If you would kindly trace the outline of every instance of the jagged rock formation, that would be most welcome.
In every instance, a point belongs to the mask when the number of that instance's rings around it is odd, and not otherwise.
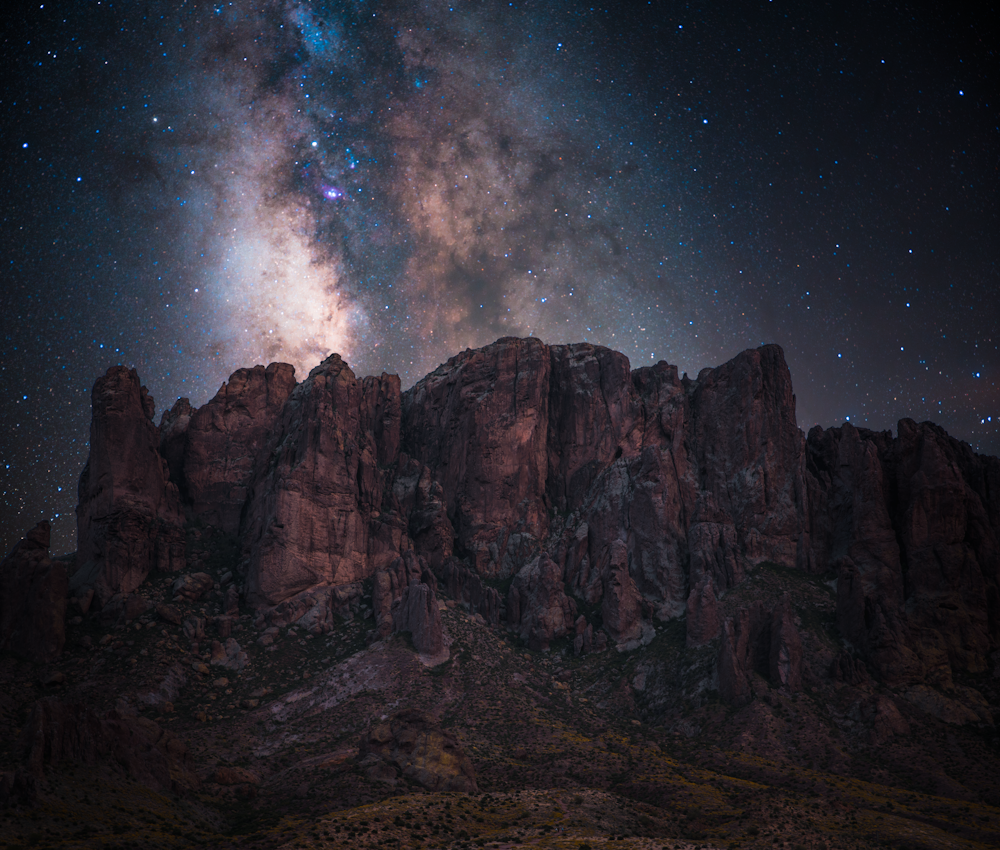
[[[161,445],[173,479],[183,491],[195,516],[204,522],[232,535],[239,533],[240,519],[256,457],[269,438],[289,396],[296,385],[293,366],[273,362],[266,369],[262,366],[237,370],[206,405],[193,411],[187,399],[180,399],[161,421]]]
[[[421,655],[438,658],[445,652],[444,637],[436,593],[436,580],[423,561],[415,556],[412,551],[407,551],[388,568],[376,573],[373,594],[373,603],[376,621],[376,631],[379,636],[386,637],[393,633],[406,632],[411,634],[414,647]]]
[[[516,574],[509,592],[507,604],[508,622],[531,649],[548,650],[551,641],[567,635],[574,626],[577,613],[576,605],[565,595],[562,569],[546,554],[542,554]]]
[[[697,586],[693,587],[687,601],[686,632],[686,645],[690,648],[696,648],[708,644],[719,635],[721,626],[717,596],[711,576],[705,576]]]
[[[398,556],[405,527],[401,520],[380,513],[387,480],[382,468],[398,460],[400,390],[397,376],[385,376],[358,381],[339,355],[332,355],[289,395],[267,451],[251,478],[242,537],[247,554],[247,598],[254,605],[273,605],[311,587],[343,585],[366,578]]]
[[[878,677],[895,686],[923,680],[950,689],[953,669],[977,674],[987,668],[987,654],[998,646],[1000,632],[1000,460],[979,456],[934,424],[900,420],[897,437],[847,426],[811,430],[807,443],[810,478],[809,511],[814,559],[818,567],[836,571],[838,583],[838,628],[861,651]]]
[[[280,364],[237,371],[212,401],[197,411],[181,400],[165,415],[159,433],[150,420],[153,405],[132,371],[113,369],[95,385],[92,455],[81,481],[80,564],[73,588],[95,587],[100,606],[119,593],[122,606],[154,563],[168,569],[180,565],[178,490],[189,516],[241,537],[243,597],[271,627],[297,622],[315,635],[326,631],[361,598],[364,582],[373,579],[378,634],[411,630],[436,644],[434,584],[492,624],[505,623],[531,646],[542,650],[564,637],[582,654],[611,642],[627,648],[650,639],[656,623],[686,615],[687,644],[692,648],[718,643],[720,693],[736,704],[748,699],[755,674],[786,690],[801,688],[801,654],[792,608],[723,610],[726,597],[761,562],[837,577],[837,626],[854,651],[831,668],[845,682],[872,676],[896,686],[925,683],[950,690],[954,671],[981,672],[1000,643],[1000,460],[978,456],[935,426],[902,420],[896,438],[846,426],[803,434],[797,429],[790,376],[779,346],[749,350],[691,380],[664,362],[631,371],[624,355],[590,344],[547,346],[538,340],[508,338],[451,359],[404,393],[393,375],[360,379],[334,354],[296,386],[291,367]],[[236,610],[240,597],[231,585],[226,610]],[[490,584],[510,582],[506,598]]]
[[[463,554],[467,553],[476,571],[483,576],[509,575],[543,539],[548,527],[548,512],[544,497],[547,472],[548,401],[551,367],[548,348],[534,339],[502,339],[494,345],[454,357],[407,392],[403,407],[405,451],[430,468],[442,486],[447,508]]]
[[[79,483],[77,568],[69,584],[75,592],[92,588],[100,604],[106,604],[114,595],[134,592],[154,567],[168,572],[184,567],[184,537],[178,490],[170,479],[167,465],[159,451],[159,431],[153,423],[154,403],[134,370],[119,366],[110,368],[93,386],[90,454]]]
[[[408,710],[397,713],[387,720],[375,725],[362,736],[359,748],[359,759],[368,772],[375,777],[394,784],[393,767],[405,777],[413,780],[432,791],[477,793],[474,766],[455,737],[441,730],[434,718],[423,712]]]
[[[488,624],[495,626],[500,624],[504,606],[504,599],[496,588],[486,584],[483,579],[470,568],[462,564],[458,559],[451,557],[438,567],[436,573],[442,588],[449,597],[466,606],[471,613],[481,615]]]
[[[26,534],[0,564],[0,650],[43,663],[54,660],[62,651],[65,639],[65,619],[67,603],[68,582],[65,564],[49,558],[50,524],[43,520]]]

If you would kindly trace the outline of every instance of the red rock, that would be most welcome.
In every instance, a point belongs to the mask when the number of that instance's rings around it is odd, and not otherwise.
[[[742,352],[723,366],[701,371],[692,397],[690,440],[702,495],[691,518],[691,574],[711,574],[720,591],[740,582],[747,566],[766,561],[793,567],[806,557],[803,538],[805,507],[805,458],[803,437],[797,426],[790,374],[779,345],[767,345]],[[725,541],[733,560],[721,566],[716,558],[713,540]],[[707,538],[695,529],[701,523],[711,524]]]
[[[26,534],[0,564],[0,650],[43,663],[53,661],[61,654],[65,641],[65,620],[68,590],[66,566],[60,561],[52,561],[49,556],[50,524],[43,520]]]
[[[391,375],[359,382],[339,355],[332,355],[295,389],[285,406],[267,452],[263,453],[252,480],[242,538],[248,554],[247,597],[251,605],[273,605],[312,587],[348,584],[368,577],[392,561],[403,547],[403,528],[385,529],[379,518],[387,479],[379,461],[396,462],[374,439],[377,430],[386,445],[398,444],[398,436],[389,433],[396,423],[392,411],[398,403],[399,379]]]
[[[549,528],[545,486],[549,463],[547,450],[550,359],[548,348],[537,339],[504,338],[485,348],[460,354],[417,383],[403,398],[404,451],[431,469],[445,493],[447,509],[460,545],[480,576],[507,576],[517,571],[530,557]]]
[[[641,421],[640,401],[633,389],[628,359],[622,354],[603,347],[580,342],[580,344],[549,347],[550,358],[548,436],[548,470],[547,491],[551,503],[556,510],[572,510],[582,504],[584,496],[602,469],[623,453],[634,454],[637,440],[636,427]]]
[[[436,596],[432,587],[422,582],[413,582],[404,589],[398,604],[393,611],[393,623],[395,632],[407,632],[411,634],[414,647],[421,655],[437,658],[445,653],[442,622]]]
[[[471,569],[465,566],[457,558],[448,558],[436,571],[443,592],[456,601],[466,606],[471,613],[481,615],[486,623],[492,626],[499,625],[504,609],[504,600],[497,589],[489,586]]]
[[[611,549],[611,568],[606,576],[601,610],[604,627],[612,639],[619,643],[637,640],[642,634],[642,614],[641,599],[629,571],[627,548],[624,543],[619,540],[613,543]]]
[[[689,648],[704,646],[716,638],[720,632],[719,608],[711,576],[705,576],[698,586],[692,589],[687,601],[686,644]]]
[[[1000,576],[997,571],[1000,518],[1000,460],[980,456],[933,424],[901,420],[897,437],[846,426],[824,431],[816,427],[809,433],[809,505],[811,543],[816,564],[838,570],[838,626],[885,683],[896,686],[923,681],[950,689],[955,669],[972,673],[986,670],[988,649],[1000,638]]]
[[[946,664],[953,670],[980,674],[989,668],[987,657],[1000,635],[1000,460],[974,455],[969,446],[949,437],[940,427],[904,419],[898,423],[898,436],[893,442],[890,470],[894,475],[898,504],[894,517],[905,567],[906,621],[917,651],[929,669]]]
[[[179,609],[174,605],[166,603],[161,603],[156,606],[156,612],[159,617],[166,622],[176,625],[181,625],[182,621],[182,615]]]
[[[153,567],[170,572],[184,568],[184,539],[177,487],[170,480],[166,462],[159,452],[159,433],[152,421],[154,404],[134,370],[119,366],[110,368],[93,386],[90,454],[79,483],[77,568],[69,587],[78,594],[91,586],[102,606],[115,594],[136,591]]]
[[[373,589],[373,606],[376,624],[376,630],[380,637],[388,637],[395,631],[394,620],[394,608],[398,607],[406,589],[412,583],[420,582],[425,575],[425,567],[412,551],[406,551],[387,568],[375,573]],[[428,576],[432,583],[433,578]]]
[[[171,411],[171,424],[163,439],[175,441],[187,414],[183,455],[183,490],[190,502],[193,514],[205,523],[232,535],[237,535],[256,456],[266,445],[285,404],[296,385],[293,366],[285,363],[272,363],[266,367],[260,366],[236,370],[208,403],[193,412]]]
[[[794,619],[790,598],[786,595],[770,612],[764,603],[759,601],[750,606],[738,609],[724,622],[717,660],[717,673],[720,697],[731,705],[740,706],[749,702],[754,694],[754,675],[769,680],[772,687],[792,692],[802,690],[802,653],[801,640]]]
[[[214,581],[210,575],[202,572],[177,577],[172,586],[172,592],[174,599],[179,598],[189,601],[197,601],[214,587]]]
[[[577,615],[575,603],[565,594],[562,570],[547,554],[543,553],[534,560],[522,568],[514,578],[508,593],[507,608],[508,623],[532,650],[547,651],[552,640],[567,635],[574,627],[574,621]]]
[[[453,555],[455,533],[447,514],[444,491],[427,466],[403,453],[399,458],[388,500],[390,506],[405,525],[407,535],[412,540],[415,551],[425,558],[430,567],[436,571]],[[387,519],[383,513],[383,522]]]
[[[786,593],[781,602],[772,613],[770,628],[769,668],[770,680],[775,687],[785,689],[791,692],[796,692],[802,690],[802,645],[789,595]]]

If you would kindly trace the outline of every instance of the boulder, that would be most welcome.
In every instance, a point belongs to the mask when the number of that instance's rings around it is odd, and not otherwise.
[[[41,521],[21,539],[0,564],[0,649],[37,662],[46,663],[53,661],[61,654],[65,641],[65,624],[68,589],[67,572],[64,563],[49,558],[50,528],[48,521]]]
[[[214,587],[214,579],[206,573],[200,572],[193,574],[181,576],[174,581],[171,589],[174,599],[180,598],[189,602],[195,602]]]
[[[359,760],[375,756],[407,778],[434,792],[451,792],[478,793],[475,771],[471,761],[455,737],[443,731],[431,715],[415,710],[404,710],[383,721],[374,724],[361,737],[359,748]]]
[[[247,653],[243,651],[239,643],[233,637],[227,637],[224,642],[212,640],[210,664],[239,672],[248,662]]]

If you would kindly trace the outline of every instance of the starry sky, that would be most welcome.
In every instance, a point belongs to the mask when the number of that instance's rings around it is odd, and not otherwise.
[[[299,380],[331,350],[343,354],[358,375],[395,371],[407,387],[456,352],[508,335],[535,335],[552,344],[588,340],[621,350],[636,367],[663,359],[692,374],[766,341],[782,344],[792,373],[801,427],[851,423],[885,430],[903,416],[933,420],[983,453],[1000,454],[1000,215],[1000,75],[990,12],[976,16],[960,4],[582,2],[201,0],[26,3],[0,23],[0,199],[0,546],[4,552],[38,519],[52,518],[55,551],[74,550],[76,484],[86,458],[92,382],[116,362],[135,367],[162,411],[183,395],[199,406],[239,367],[280,360],[294,363]]]

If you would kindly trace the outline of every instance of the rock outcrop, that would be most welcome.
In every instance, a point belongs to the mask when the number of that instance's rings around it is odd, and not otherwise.
[[[706,645],[719,636],[721,627],[718,601],[711,576],[705,576],[701,582],[691,591],[687,603],[686,632],[686,644],[690,649]]]
[[[576,604],[565,594],[562,570],[548,555],[543,553],[520,570],[513,580],[508,595],[507,605],[508,623],[531,649],[547,651],[552,640],[565,636],[573,629],[577,615]]]
[[[431,469],[443,489],[448,512],[462,551],[482,576],[509,576],[522,566],[547,533],[548,511],[544,496],[548,465],[548,404],[551,364],[549,348],[536,339],[504,338],[485,348],[462,353],[417,383],[403,398],[404,450]]]
[[[92,416],[89,457],[80,480],[77,513],[78,537],[77,564],[70,588],[78,592],[92,587],[101,605],[117,594],[135,591],[154,567],[167,572],[182,569],[185,563],[183,524],[177,487],[170,479],[167,464],[159,451],[159,431],[153,422],[154,402],[140,382],[135,370],[116,365],[95,383],[92,395]]]
[[[382,637],[401,632],[410,632],[414,647],[421,655],[437,660],[446,657],[442,622],[437,600],[435,578],[422,560],[417,558],[412,551],[407,551],[389,567],[376,573],[373,592],[373,604],[376,621],[376,633]]]
[[[457,558],[451,557],[442,563],[435,572],[442,590],[447,596],[466,606],[471,613],[481,615],[488,625],[496,626],[500,624],[504,611],[504,599],[496,588],[490,586],[472,569],[464,565]]]
[[[802,645],[790,600],[787,594],[771,611],[762,601],[737,610],[734,615],[725,619],[717,660],[717,676],[720,695],[725,702],[735,706],[741,706],[751,701],[756,689],[754,683],[755,677],[767,685],[790,692],[802,690]]]
[[[932,424],[901,420],[895,440],[889,432],[873,432],[847,425],[833,429],[813,428],[808,439],[809,513],[814,563],[838,575],[838,628],[859,649],[878,677],[893,686],[922,681],[950,689],[953,669],[976,674],[986,669],[988,652],[1000,642],[1000,460],[979,456]]]
[[[231,535],[239,533],[240,520],[256,458],[268,441],[285,404],[296,385],[293,366],[283,363],[272,363],[266,367],[260,366],[235,371],[209,402],[197,410],[191,411],[186,399],[179,400],[170,414],[169,429],[166,420],[161,423],[164,453],[170,461],[172,453],[167,447],[177,441],[185,417],[182,475],[176,479],[195,516],[203,522]]]
[[[26,534],[0,564],[0,649],[37,662],[46,663],[55,660],[62,651],[65,640],[65,620],[67,603],[68,581],[65,564],[60,561],[52,561],[49,556],[50,524],[43,520]]]
[[[445,660],[441,657],[445,651],[443,630],[441,617],[433,587],[423,582],[413,582],[404,589],[398,604],[393,611],[393,623],[395,632],[407,632],[411,634],[414,647],[418,653],[429,658]]]
[[[473,765],[455,737],[443,731],[431,715],[415,710],[406,710],[372,726],[361,738],[358,758],[367,765],[368,771],[384,781],[387,779],[384,769],[378,771],[378,761],[432,791],[478,793]]]
[[[398,377],[385,375],[359,381],[339,356],[333,354],[296,387],[287,401],[268,448],[259,456],[249,491],[242,534],[247,557],[247,600],[254,605],[273,605],[312,587],[341,585],[367,578],[394,560],[403,547],[404,523],[379,517],[387,480],[382,468],[398,460],[400,394]]]

